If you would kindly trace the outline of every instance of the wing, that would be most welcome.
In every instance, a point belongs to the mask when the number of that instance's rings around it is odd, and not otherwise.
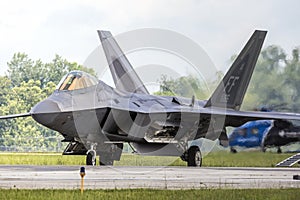
[[[98,34],[100,38],[110,69],[113,79],[117,89],[122,91],[140,93],[149,94],[148,90],[146,88],[141,80],[135,71],[125,55],[122,51],[118,44],[109,31],[98,31]]]
[[[2,116],[0,116],[0,120],[5,119],[10,119],[22,117],[27,117],[31,116],[31,113],[23,113],[21,114],[17,114]]]
[[[216,110],[212,109],[210,113],[212,115],[218,115],[225,116],[226,118],[225,122],[225,126],[230,126],[237,127],[249,121],[260,120],[300,120],[300,114],[296,113],[291,113],[271,112],[251,112],[245,111],[225,110],[227,111]]]

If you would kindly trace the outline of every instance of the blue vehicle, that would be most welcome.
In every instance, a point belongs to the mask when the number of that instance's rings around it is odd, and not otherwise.
[[[267,147],[277,147],[277,154],[282,152],[280,147],[291,143],[300,142],[300,126],[299,122],[283,121],[280,122],[271,120],[259,120],[257,121],[251,121],[246,123],[239,127],[234,129],[232,133],[229,136],[229,144],[231,152],[235,153],[237,152],[235,148],[236,146],[248,148],[259,147],[264,151],[265,151]]]
[[[231,149],[231,153],[232,152],[236,153],[237,152],[235,148],[236,146],[248,148],[257,147],[261,147],[261,146],[264,136],[272,126],[272,121],[270,120],[258,120],[256,121],[251,121],[246,123],[239,127],[234,129],[232,133],[229,136],[229,145]]]

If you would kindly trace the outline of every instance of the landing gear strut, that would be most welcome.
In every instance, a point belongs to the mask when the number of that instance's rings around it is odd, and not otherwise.
[[[95,149],[97,144],[95,143],[94,143],[90,145],[90,150],[87,151],[86,161],[86,165],[90,165],[95,166],[96,164],[96,153]]]
[[[230,152],[233,153],[237,153],[237,151],[234,147],[230,147]]]
[[[277,148],[277,152],[278,154],[282,153],[282,151],[279,145]]]

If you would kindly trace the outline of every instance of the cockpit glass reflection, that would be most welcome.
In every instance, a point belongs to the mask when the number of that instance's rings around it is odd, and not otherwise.
[[[90,87],[97,84],[98,82],[97,78],[94,77],[87,73],[80,71],[73,71],[64,76],[63,78],[60,82],[57,87],[58,90],[74,90],[81,89],[85,88]]]

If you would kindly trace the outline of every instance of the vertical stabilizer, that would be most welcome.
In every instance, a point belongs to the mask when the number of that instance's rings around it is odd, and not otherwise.
[[[261,49],[264,40],[267,32],[265,31],[256,30],[247,43],[232,65],[229,70],[208,101],[205,107],[219,107],[232,109],[239,110],[243,100],[246,91],[248,86]]]
[[[149,94],[148,90],[146,88],[141,80],[133,68],[123,52],[112,35],[109,31],[102,31],[98,30],[98,34],[102,43],[103,48],[108,62],[113,79],[117,89],[123,91]]]

